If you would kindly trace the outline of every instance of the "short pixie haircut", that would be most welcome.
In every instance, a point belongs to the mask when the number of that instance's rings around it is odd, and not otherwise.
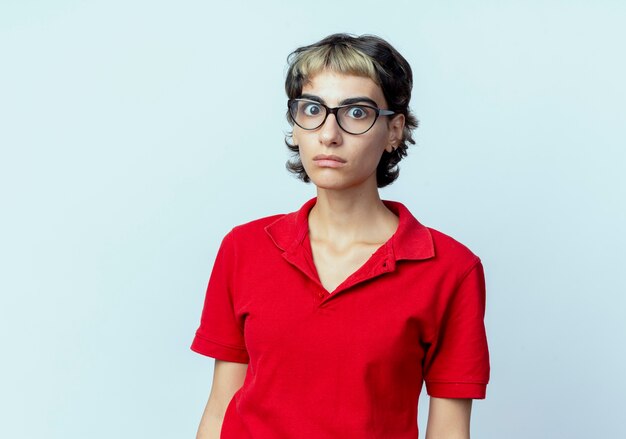
[[[285,82],[285,90],[289,99],[300,98],[303,86],[314,76],[324,70],[370,78],[381,87],[389,109],[406,117],[401,143],[391,153],[384,151],[377,167],[376,175],[378,188],[384,187],[396,180],[399,174],[398,162],[407,155],[408,144],[416,144],[411,134],[418,125],[418,121],[409,108],[413,80],[411,67],[403,56],[387,42],[379,37],[371,35],[355,36],[341,33],[329,36],[314,44],[298,48],[288,56],[287,61],[289,66]],[[292,132],[285,137],[285,144],[293,154],[286,164],[287,169],[305,182],[311,182],[299,157],[299,146],[290,142]],[[288,111],[287,120],[293,127],[293,121]]]

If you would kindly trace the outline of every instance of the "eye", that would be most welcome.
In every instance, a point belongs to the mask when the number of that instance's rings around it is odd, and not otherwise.
[[[313,117],[316,116],[320,115],[322,113],[322,109],[321,105],[313,103],[303,103],[302,106],[302,112],[307,116]]]
[[[348,117],[359,120],[364,119],[368,117],[371,111],[369,108],[362,106],[352,106],[347,109],[346,114]]]

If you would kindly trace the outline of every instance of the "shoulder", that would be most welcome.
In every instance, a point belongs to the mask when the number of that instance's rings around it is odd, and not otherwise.
[[[444,273],[456,272],[472,265],[479,261],[478,256],[463,243],[449,235],[435,228],[425,225],[416,218],[407,206],[397,201],[384,200],[384,202],[400,219],[399,227],[395,235],[394,249],[401,259],[428,260],[429,265],[440,268]]]
[[[447,266],[454,267],[462,273],[469,271],[477,265],[481,263],[480,257],[471,250],[468,246],[449,235],[431,227],[427,227],[430,233],[433,243],[435,256],[435,260]]]
[[[427,227],[431,235],[436,251],[439,250],[439,252],[444,253],[456,258],[471,259],[477,258],[477,255],[467,246],[463,243],[449,235],[431,227]]]
[[[265,231],[266,228],[280,219],[288,215],[289,214],[276,214],[274,215],[267,216],[234,226],[226,236],[235,241],[251,242],[249,240],[256,240],[267,235]]]
[[[269,244],[274,247],[284,250],[295,243],[300,242],[308,228],[307,216],[310,209],[314,204],[317,199],[313,198],[305,203],[299,210],[288,213],[272,215],[261,218],[236,226],[231,230],[230,235],[235,239],[241,242],[247,247],[254,245]]]
[[[265,228],[287,215],[283,214],[278,214],[260,218],[234,226],[230,231],[223,236],[220,248],[225,250],[223,250],[225,257],[238,261],[241,263],[249,259],[252,260],[265,257],[272,247],[272,242]]]

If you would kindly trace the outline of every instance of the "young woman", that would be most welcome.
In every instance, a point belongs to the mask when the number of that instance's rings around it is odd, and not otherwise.
[[[208,285],[200,325],[191,347],[195,351],[216,359],[211,393],[198,432],[198,439],[253,439],[414,439],[418,437],[417,404],[423,381],[431,398],[426,439],[469,438],[471,399],[484,398],[489,375],[489,357],[484,327],[485,287],[481,260],[460,242],[419,222],[402,203],[382,200],[377,190],[398,178],[397,164],[406,154],[417,121],[408,108],[412,85],[410,64],[391,46],[379,37],[336,34],[291,53],[285,87],[289,98],[287,116],[294,129],[286,142],[295,155],[287,167],[303,180],[315,184],[318,194],[295,212],[261,219],[233,228],[222,241]]]

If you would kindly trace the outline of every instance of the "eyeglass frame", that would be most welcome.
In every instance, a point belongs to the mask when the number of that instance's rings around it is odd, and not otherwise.
[[[310,131],[315,130],[323,126],[330,114],[333,114],[340,129],[345,132],[352,135],[359,135],[364,134],[369,131],[373,127],[380,116],[390,116],[398,113],[394,111],[379,108],[368,104],[350,103],[331,108],[323,103],[315,100],[303,98],[288,99],[288,113],[292,121],[299,127],[305,130]],[[354,106],[365,107],[375,111],[376,115],[370,127],[364,131],[359,133],[353,133],[342,127],[337,116],[337,114],[340,109]],[[317,104],[325,108],[326,112],[325,117],[319,125],[313,128],[306,128],[297,123],[291,112],[291,105],[295,102],[308,102]]]

